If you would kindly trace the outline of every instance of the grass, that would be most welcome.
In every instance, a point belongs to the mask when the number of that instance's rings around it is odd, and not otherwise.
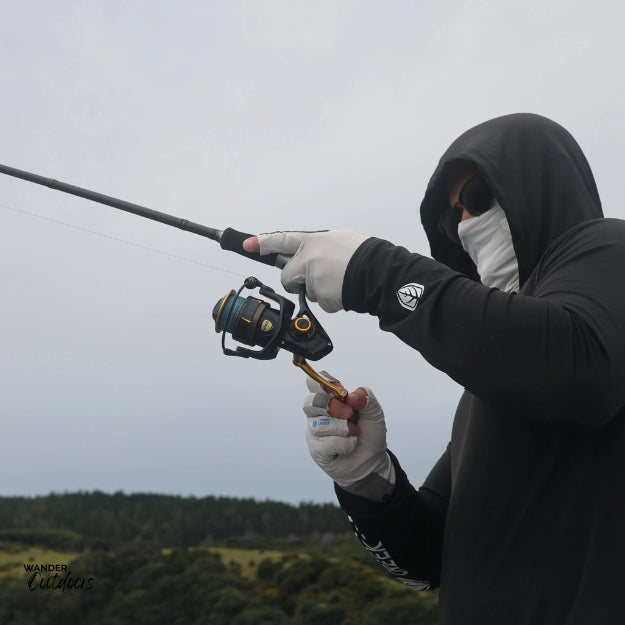
[[[293,552],[289,552],[270,550],[242,549],[232,548],[224,548],[210,547],[209,551],[219,554],[222,562],[227,568],[229,572],[238,574],[242,577],[251,581],[256,581],[258,565],[265,559],[269,559],[274,562],[282,561],[286,558],[294,561],[300,558],[309,557],[306,555]]]
[[[274,562],[282,561],[286,559],[294,561],[300,558],[310,557],[307,554],[274,550],[251,549],[220,547],[199,547],[196,549],[205,549],[210,552],[218,554],[223,564],[229,573],[239,576],[250,581],[255,581],[257,576],[257,570],[260,563],[265,559],[269,559]],[[172,551],[172,549],[166,548],[161,551],[166,554]]]

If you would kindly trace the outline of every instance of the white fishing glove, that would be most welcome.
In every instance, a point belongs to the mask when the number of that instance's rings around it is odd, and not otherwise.
[[[393,464],[386,450],[386,430],[384,414],[372,391],[366,388],[367,402],[365,407],[359,411],[358,426],[360,430],[359,436],[348,436],[348,424],[346,420],[331,417],[328,412],[328,405],[332,396],[327,393],[320,384],[311,379],[307,379],[307,384],[310,391],[304,402],[304,412],[307,417],[306,441],[311,455],[316,464],[342,488],[351,493],[373,501],[381,502],[392,492],[395,482],[395,472]],[[321,372],[324,377],[336,381],[325,372]]]
[[[326,312],[335,312],[343,309],[342,300],[342,291],[344,278],[347,266],[356,249],[369,237],[361,233],[350,230],[334,230],[332,231],[306,232],[294,231],[278,232],[258,235],[261,255],[276,253],[292,256],[283,269],[281,275],[281,282],[288,292],[297,293],[304,284],[308,299],[317,302]]]

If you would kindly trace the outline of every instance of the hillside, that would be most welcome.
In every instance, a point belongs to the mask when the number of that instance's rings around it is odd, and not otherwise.
[[[209,497],[200,499],[154,495],[105,494],[97,492],[56,495],[33,498],[0,498],[0,622],[7,625],[29,622],[35,625],[70,622],[86,625],[221,625],[339,625],[410,624],[435,625],[437,593],[414,593],[388,578],[358,545],[342,512],[336,506],[308,504],[295,506],[274,502]]]

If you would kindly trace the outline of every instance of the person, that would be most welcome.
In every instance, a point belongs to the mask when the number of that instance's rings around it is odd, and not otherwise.
[[[351,231],[273,233],[246,240],[246,250],[293,255],[280,274],[284,287],[293,292],[305,285],[309,296],[327,311],[346,310],[378,316],[381,330],[393,333],[464,388],[453,422],[450,443],[420,488],[414,488],[386,443],[385,415],[370,389],[356,389],[343,404],[312,383],[304,408],[308,418],[307,438],[313,459],[334,479],[337,497],[365,548],[395,577],[417,590],[440,586],[439,620],[442,625],[502,624],[597,625],[625,622],[625,603],[620,595],[625,585],[625,221],[604,218],[594,176],[578,143],[562,126],[541,116],[523,113],[494,118],[466,131],[446,150],[428,185],[420,210],[433,258]],[[346,421],[359,409],[358,425]]]

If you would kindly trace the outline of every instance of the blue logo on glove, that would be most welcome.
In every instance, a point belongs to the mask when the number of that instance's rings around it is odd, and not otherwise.
[[[316,429],[321,426],[329,426],[331,423],[332,419],[329,417],[321,417],[317,419],[315,419],[312,423],[312,429]]]

